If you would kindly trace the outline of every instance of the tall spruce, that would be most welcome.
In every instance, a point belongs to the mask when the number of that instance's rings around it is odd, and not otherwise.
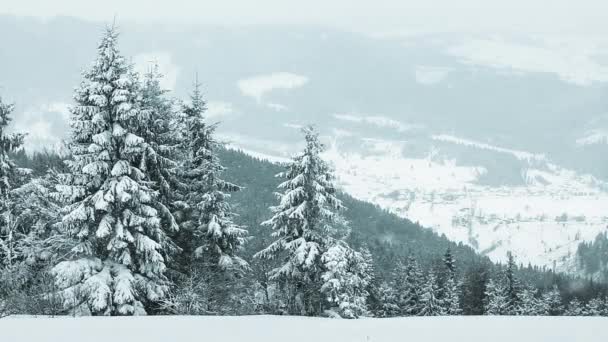
[[[485,294],[485,300],[486,300],[484,312],[485,315],[504,315],[509,314],[508,299],[505,293],[505,290],[501,282],[496,282],[492,279],[490,279],[487,284]]]
[[[401,311],[401,315],[406,316],[414,316],[419,315],[422,307],[422,302],[421,298],[424,285],[423,273],[417,261],[413,256],[409,256],[405,263],[400,262],[397,267],[394,282],[395,291],[396,291],[398,299],[398,305]]]
[[[542,299],[542,314],[552,316],[557,316],[562,315],[564,311],[564,307],[560,291],[555,284],[551,289],[543,294]]]
[[[456,274],[456,269],[455,260],[449,248],[448,247],[443,259],[445,270],[445,276],[441,291],[442,295],[442,303],[445,314],[450,315],[458,315],[462,313],[461,303],[461,284],[458,280]]]
[[[145,139],[137,135],[142,119],[138,81],[132,67],[119,52],[117,46],[118,32],[112,27],[107,28],[98,46],[96,59],[90,69],[84,73],[82,81],[74,96],[76,104],[72,109],[70,150],[73,156],[68,165],[71,173],[64,176],[64,185],[60,188],[70,201],[62,221],[63,230],[73,238],[75,244],[68,259],[57,264],[54,268],[58,284],[63,290],[67,305],[77,305],[95,315],[123,315],[146,314],[146,309],[164,297],[169,285],[165,276],[165,257],[168,240],[163,229],[159,212],[155,209],[159,204],[149,176],[145,171],[145,154],[152,147]]]
[[[15,222],[15,210],[14,206],[15,198],[13,190],[21,184],[23,176],[9,155],[15,152],[22,146],[24,136],[20,134],[8,134],[8,126],[12,119],[11,115],[15,106],[3,102],[0,96],[0,256],[1,266],[9,268],[13,266],[16,257],[16,244],[17,234]]]
[[[180,154],[180,141],[179,136],[176,132],[177,126],[177,115],[174,109],[174,101],[167,96],[168,90],[162,88],[161,83],[163,76],[159,71],[159,67],[156,63],[151,65],[144,75],[141,87],[140,119],[137,123],[137,134],[146,141],[147,145],[143,153],[141,167],[151,182],[151,188],[158,192],[157,210],[160,216],[162,225],[168,233],[173,233],[179,229],[173,214],[175,210],[176,194],[180,184],[177,176]]]
[[[542,314],[542,304],[538,296],[538,289],[530,285],[526,285],[521,291],[519,295],[519,303],[517,309],[516,314],[520,315],[529,316],[534,316]]]
[[[520,285],[515,273],[517,270],[517,266],[515,262],[515,258],[511,252],[507,252],[507,263],[506,267],[504,271],[504,288],[505,294],[507,301],[507,310],[508,314],[513,315],[517,314],[517,309],[519,305],[519,299]]]
[[[204,116],[206,107],[197,78],[189,105],[185,105],[180,120],[184,134],[184,146],[188,153],[183,169],[183,199],[188,209],[182,221],[185,235],[180,240],[186,244],[185,251],[202,260],[215,271],[240,271],[249,265],[237,254],[244,244],[248,231],[234,222],[234,214],[228,202],[231,192],[240,191],[240,187],[223,179],[222,174],[225,169],[221,164],[216,150],[222,146],[213,136],[217,125],[206,123]]]
[[[334,183],[334,175],[329,165],[321,159],[320,155],[324,148],[313,126],[303,128],[306,144],[303,152],[295,156],[287,166],[287,170],[277,176],[286,180],[278,186],[283,192],[278,194],[279,204],[270,208],[274,216],[262,224],[270,227],[273,231],[272,235],[276,240],[263,250],[257,253],[256,257],[266,259],[281,259],[279,266],[270,271],[270,278],[279,282],[288,293],[289,311],[293,314],[316,315],[323,311],[323,300],[319,297],[324,269],[321,257],[331,246],[335,245],[335,236],[345,224],[338,211],[344,209],[342,203],[336,196],[337,190]]]
[[[437,279],[434,273],[431,271],[428,275],[425,283],[423,287],[421,292],[420,303],[421,304],[420,309],[419,315],[424,316],[433,316],[444,315],[445,313],[443,301],[440,297],[440,291]]]

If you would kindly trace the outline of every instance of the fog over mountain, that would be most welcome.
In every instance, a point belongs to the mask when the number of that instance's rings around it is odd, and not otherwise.
[[[287,158],[300,147],[296,129],[311,122],[317,125],[329,149],[325,157],[335,165],[343,189],[354,196],[377,204],[469,245],[499,261],[512,249],[522,261],[570,269],[578,242],[591,240],[606,227],[608,164],[604,163],[608,136],[608,38],[584,32],[505,33],[504,26],[491,31],[472,30],[468,33],[423,29],[405,32],[387,27],[355,31],[350,23],[312,25],[305,17],[298,25],[243,25],[239,28],[227,28],[223,25],[138,25],[131,9],[119,16],[122,50],[144,72],[154,60],[160,65],[166,87],[184,97],[198,73],[208,104],[208,118],[222,122],[218,132],[223,140],[250,153],[276,160]],[[96,40],[100,35],[105,23],[63,16],[44,18],[4,15],[0,17],[3,46],[0,52],[0,89],[5,98],[18,105],[13,130],[30,132],[25,144],[30,150],[57,147],[67,133],[68,107],[82,71],[92,59]],[[150,23],[161,14],[159,7],[151,12]],[[88,19],[108,18],[103,11]],[[25,12],[13,4],[14,13]]]

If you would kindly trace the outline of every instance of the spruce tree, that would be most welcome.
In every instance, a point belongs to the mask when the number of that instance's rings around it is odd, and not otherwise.
[[[439,296],[439,286],[437,282],[437,278],[432,271],[429,273],[421,294],[420,301],[421,306],[420,310],[419,315],[424,316],[436,316],[445,314],[443,301]]]
[[[576,298],[574,298],[568,304],[566,310],[564,311],[564,315],[569,316],[584,316],[585,314],[585,309],[582,303]]]
[[[442,296],[442,302],[445,314],[450,315],[458,315],[462,313],[460,302],[461,292],[461,285],[456,278],[456,264],[449,247],[444,256],[443,260],[445,268],[445,273],[444,282],[441,290]]]
[[[338,313],[340,317],[347,318],[357,318],[368,314],[367,300],[368,294],[367,290],[370,280],[370,276],[368,273],[368,266],[362,254],[353,250],[344,242],[340,241],[335,245],[331,247],[323,254],[322,259],[325,271],[322,275],[323,284],[321,287],[321,291],[325,296],[330,308]]]
[[[517,267],[513,254],[511,252],[507,252],[507,258],[508,258],[506,267],[504,273],[504,288],[505,294],[507,301],[507,310],[508,314],[512,315],[516,314],[519,304],[519,300],[518,296],[520,289],[519,281],[515,274]]]
[[[183,216],[181,224],[185,235],[180,238],[182,242],[186,253],[204,261],[211,268],[210,272],[231,271],[241,271],[249,265],[237,254],[244,244],[247,233],[246,229],[234,223],[234,215],[229,203],[230,193],[240,190],[239,186],[222,179],[223,168],[216,151],[222,146],[214,137],[216,125],[206,123],[204,117],[206,108],[197,79],[190,103],[185,106],[181,115],[180,121],[184,136],[184,149],[188,151],[188,155],[184,164],[182,198],[187,209]]]
[[[562,314],[564,310],[562,299],[558,286],[554,285],[551,290],[543,294],[542,299],[542,313],[545,315],[554,316],[558,316]]]
[[[11,119],[11,115],[14,108],[13,104],[5,104],[0,96],[0,253],[2,264],[0,265],[8,268],[12,267],[16,258],[16,244],[17,234],[15,222],[15,213],[14,207],[15,198],[13,190],[21,184],[23,175],[10,157],[10,154],[16,152],[22,145],[24,136],[20,134],[9,134],[7,131]]]
[[[394,289],[389,283],[383,282],[378,288],[378,299],[379,303],[378,307],[374,313],[376,317],[394,317],[399,315],[401,311],[398,303],[398,299]]]
[[[486,299],[485,310],[484,315],[505,315],[509,313],[508,303],[508,299],[505,293],[504,287],[498,282],[496,282],[492,279],[490,279],[487,284],[485,294]]]
[[[151,148],[145,139],[137,135],[142,121],[138,83],[132,68],[118,51],[117,44],[118,33],[113,27],[106,29],[97,50],[97,56],[91,68],[84,73],[82,81],[74,96],[76,104],[72,109],[72,134],[69,146],[73,159],[69,162],[70,174],[65,175],[61,189],[70,201],[62,221],[63,230],[74,239],[75,246],[68,260],[62,261],[54,267],[58,285],[63,289],[67,305],[78,305],[82,303],[93,315],[122,315],[145,314],[148,307],[164,297],[169,285],[165,276],[165,255],[170,241],[161,226],[157,195],[145,170],[145,153]]]
[[[279,205],[270,208],[274,216],[262,224],[273,229],[272,237],[276,240],[255,255],[259,258],[268,259],[281,258],[281,264],[270,272],[270,278],[279,282],[288,292],[290,312],[294,314],[301,313],[314,316],[324,310],[319,293],[322,282],[321,278],[324,268],[321,257],[331,246],[335,245],[335,236],[346,223],[337,212],[345,208],[336,196],[337,189],[334,183],[334,175],[329,165],[319,157],[325,146],[319,141],[318,133],[310,126],[303,128],[306,144],[303,152],[295,156],[287,166],[287,171],[279,174],[285,181],[279,185]]]
[[[421,308],[421,297],[424,284],[423,274],[417,261],[412,255],[407,260],[406,264],[400,263],[397,267],[397,273],[394,281],[394,285],[398,298],[398,304],[401,310],[401,315],[406,316],[412,316],[419,315]]]
[[[538,297],[538,290],[534,287],[530,285],[526,285],[521,291],[519,297],[519,304],[516,313],[517,315],[532,316],[540,315],[542,312],[542,304]]]
[[[597,297],[589,300],[589,302],[585,305],[584,310],[581,310],[584,315],[593,316],[601,316],[605,315],[605,310],[604,304],[601,298]]]
[[[146,174],[151,182],[151,188],[158,192],[157,209],[161,218],[161,224],[166,231],[171,234],[179,229],[173,214],[177,199],[175,195],[180,185],[177,173],[181,156],[180,135],[176,133],[178,123],[173,101],[166,95],[169,91],[161,87],[162,75],[157,64],[153,64],[143,78],[141,89],[141,96],[140,111],[136,134],[145,140],[147,144],[142,157],[141,168]]]

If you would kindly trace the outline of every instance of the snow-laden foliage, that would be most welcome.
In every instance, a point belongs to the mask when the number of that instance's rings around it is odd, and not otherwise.
[[[462,313],[460,302],[461,294],[461,284],[456,277],[456,269],[455,260],[449,248],[445,254],[443,259],[446,272],[446,278],[442,287],[442,300],[444,313],[448,315],[458,315]]]
[[[314,298],[318,296],[321,284],[321,275],[324,271],[322,256],[330,247],[335,245],[337,235],[346,224],[337,211],[344,209],[341,202],[336,196],[336,190],[332,168],[319,157],[324,148],[318,137],[318,133],[310,126],[303,129],[306,144],[303,152],[295,156],[287,166],[287,170],[277,176],[286,180],[278,186],[283,192],[277,194],[279,205],[271,207],[273,217],[262,224],[272,228],[274,241],[255,256],[264,259],[272,259],[281,258],[281,264],[270,272],[270,278],[292,286],[291,292],[295,301],[300,302],[300,309],[309,315],[320,311]]]
[[[205,264],[216,266],[223,270],[240,271],[249,265],[237,254],[244,244],[247,234],[246,229],[234,223],[234,214],[229,204],[230,192],[239,191],[240,187],[222,179],[223,168],[216,151],[221,145],[214,137],[216,125],[207,123],[204,119],[204,113],[206,109],[198,81],[197,81],[189,104],[184,106],[180,119],[181,129],[184,133],[184,147],[188,152],[184,165],[183,178],[184,187],[183,206],[182,222],[184,250],[198,258],[202,259]]]
[[[564,315],[569,316],[580,316],[584,315],[584,307],[580,301],[576,298],[573,298],[569,303],[564,313]]]
[[[508,261],[504,273],[504,285],[505,295],[507,299],[507,306],[508,314],[513,315],[517,313],[517,309],[519,305],[519,296],[520,286],[519,281],[516,276],[515,272],[517,268],[513,254],[508,251],[507,256]]]
[[[604,316],[608,314],[608,307],[606,301],[607,300],[603,300],[600,298],[591,298],[585,306],[583,312],[581,312],[585,315],[590,316]]]
[[[542,314],[552,316],[557,316],[562,314],[564,310],[564,307],[560,292],[557,286],[555,284],[552,289],[544,293],[542,297]]]
[[[146,145],[139,167],[152,182],[151,188],[158,191],[159,195],[156,203],[162,225],[168,233],[178,231],[178,225],[172,213],[177,200],[175,194],[180,184],[177,173],[179,165],[178,159],[180,155],[180,136],[176,134],[177,124],[177,115],[174,109],[174,101],[167,96],[168,90],[161,88],[161,81],[163,76],[159,71],[158,64],[153,64],[144,76],[141,88],[141,100],[139,117],[136,134],[146,141]]]
[[[422,304],[421,298],[424,285],[423,273],[418,262],[414,257],[410,256],[405,264],[401,263],[398,264],[394,284],[398,298],[398,305],[401,311],[401,315],[406,316],[413,316],[421,314]]]
[[[445,313],[443,301],[440,297],[439,286],[435,274],[431,271],[428,275],[424,286],[421,293],[420,302],[421,303],[420,314],[422,316],[431,316],[444,315]]]
[[[16,216],[14,205],[16,200],[13,191],[22,181],[23,175],[10,157],[10,154],[20,148],[23,142],[23,135],[19,134],[8,134],[7,129],[9,124],[12,119],[11,114],[14,108],[13,104],[5,104],[0,97],[0,254],[2,266],[11,267],[16,257],[15,246],[18,233],[16,229],[15,214]]]
[[[442,301],[444,309],[444,313],[448,315],[461,315],[462,311],[460,303],[461,292],[460,290],[462,285],[453,277],[449,277],[445,283],[443,287],[443,294]]]
[[[538,315],[542,314],[543,308],[542,303],[539,297],[538,291],[539,290],[531,286],[525,286],[521,291],[519,295],[519,303],[516,314],[520,315],[531,316]]]
[[[485,295],[486,299],[485,310],[485,315],[504,315],[508,314],[508,299],[505,293],[505,289],[500,282],[496,282],[492,279],[490,279],[486,286]]]
[[[398,298],[393,286],[386,282],[383,282],[378,288],[378,297],[380,304],[378,308],[375,312],[375,317],[394,317],[400,315],[400,309],[398,303]]]
[[[368,310],[366,301],[368,295],[367,288],[371,279],[369,272],[369,268],[362,254],[353,250],[345,243],[341,242],[329,248],[322,256],[322,261],[324,264],[325,271],[322,275],[323,284],[321,290],[332,309],[338,313],[342,318],[356,318],[367,314]]]
[[[74,300],[66,300],[66,305],[83,304],[94,314],[130,315],[146,313],[146,305],[158,301],[165,295],[168,286],[165,274],[165,253],[170,242],[161,226],[161,216],[157,209],[159,203],[146,170],[146,156],[153,148],[143,137],[136,135],[142,119],[140,92],[136,75],[117,49],[118,34],[114,28],[108,28],[99,44],[95,61],[89,70],[84,73],[82,81],[74,96],[76,104],[71,108],[72,117],[71,122],[72,134],[69,146],[73,159],[69,162],[70,174],[65,175],[60,189],[70,200],[62,220],[62,229],[76,241],[70,258],[59,263],[54,269],[58,285]]]

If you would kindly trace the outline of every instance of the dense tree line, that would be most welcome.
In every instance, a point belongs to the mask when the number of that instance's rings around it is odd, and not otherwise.
[[[25,136],[6,132],[14,106],[0,102],[0,314],[97,315],[183,314],[216,315],[264,313],[354,318],[368,316],[384,317],[477,314],[506,315],[608,315],[605,286],[553,273],[548,270],[518,266],[510,253],[507,265],[496,265],[464,245],[451,242],[417,225],[338,191],[331,166],[320,157],[324,148],[313,126],[303,128],[305,147],[286,164],[274,164],[225,149],[215,136],[216,125],[205,118],[206,105],[197,79],[187,102],[172,97],[160,86],[162,77],[155,65],[144,75],[138,75],[118,50],[116,29],[108,27],[99,44],[96,57],[75,92],[66,151],[26,154],[21,147]],[[569,285],[582,282],[575,292]]]

